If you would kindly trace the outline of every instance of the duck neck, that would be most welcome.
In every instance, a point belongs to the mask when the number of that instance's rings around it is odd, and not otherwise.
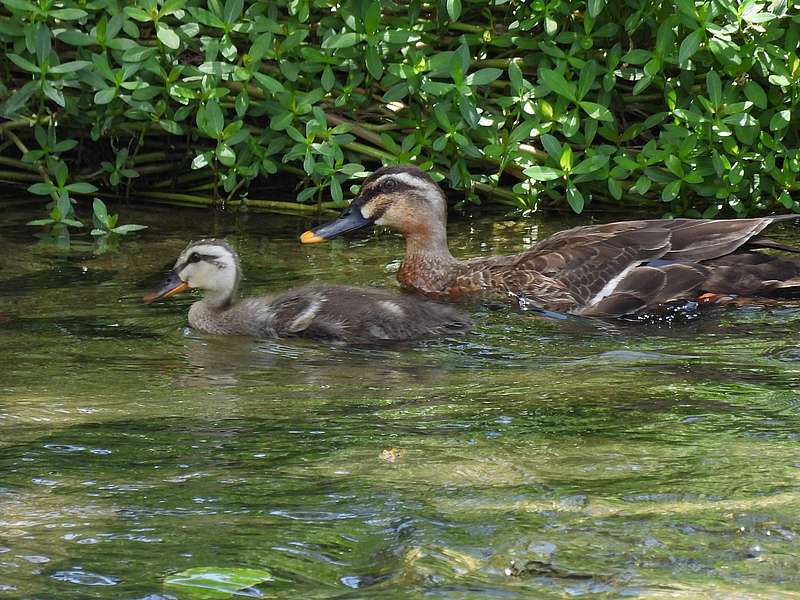
[[[208,309],[216,311],[221,311],[230,308],[234,303],[234,291],[211,290],[207,290],[200,302]]]
[[[450,253],[447,243],[446,229],[443,225],[410,232],[405,234],[406,248],[405,256],[398,275],[398,279],[402,286],[426,293],[436,293],[444,290],[450,270],[459,262]]]

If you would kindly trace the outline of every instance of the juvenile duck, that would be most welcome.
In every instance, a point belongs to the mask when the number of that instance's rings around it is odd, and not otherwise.
[[[273,296],[237,299],[236,294],[241,275],[239,259],[233,248],[222,240],[206,239],[189,244],[178,258],[162,287],[142,298],[145,303],[167,298],[191,288],[202,289],[205,293],[203,299],[193,304],[189,311],[189,322],[192,327],[208,333],[280,338],[296,337],[359,344],[405,341],[426,337],[464,332],[471,326],[470,321],[457,310],[428,300],[381,290],[319,283],[308,284]]]
[[[775,248],[796,252],[800,250],[755,237],[772,222],[800,218],[799,214],[735,220],[686,219],[633,221],[578,227],[556,233],[518,255],[482,257],[459,262],[448,250],[446,232],[446,199],[440,187],[425,173],[413,166],[382,167],[364,181],[360,193],[338,219],[301,235],[302,243],[315,243],[329,240],[347,232],[373,225],[384,225],[400,232],[406,239],[406,254],[397,276],[402,287],[444,300],[482,292],[500,292],[514,298],[521,306],[588,316],[617,317],[639,313],[661,305],[688,300],[715,300],[730,296],[781,297],[800,293],[800,262],[751,251],[758,248]]]

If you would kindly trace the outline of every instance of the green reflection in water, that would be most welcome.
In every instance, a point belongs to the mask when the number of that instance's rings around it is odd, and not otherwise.
[[[190,297],[146,308],[137,300],[191,238],[226,234],[243,255],[246,294],[282,288],[313,279],[391,286],[402,242],[387,234],[310,248],[295,243],[303,222],[243,216],[205,224],[206,213],[149,214],[128,217],[152,226],[142,237],[125,241],[119,253],[97,256],[83,250],[67,257],[35,243],[19,225],[28,215],[11,215],[0,229],[0,332],[3,366],[0,376],[0,598],[172,598],[179,593],[162,586],[165,576],[191,568],[212,566],[267,569],[276,579],[258,587],[266,598],[535,598],[640,596],[651,598],[800,598],[800,392],[800,308],[796,305],[724,311],[675,325],[611,324],[581,320],[553,321],[503,308],[470,308],[477,327],[468,337],[393,349],[348,349],[293,342],[202,336],[183,330]],[[520,250],[542,235],[564,226],[480,222],[452,227],[454,251],[463,256]]]

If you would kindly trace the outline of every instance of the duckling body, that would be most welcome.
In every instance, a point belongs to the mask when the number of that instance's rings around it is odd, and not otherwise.
[[[779,297],[800,294],[800,261],[759,253],[760,247],[799,251],[756,236],[771,223],[798,218],[800,214],[736,220],[653,219],[579,227],[556,233],[521,254],[457,260],[448,251],[446,233],[446,204],[444,194],[432,179],[415,167],[402,166],[381,168],[363,182],[361,192],[339,219],[304,234],[300,241],[311,243],[327,240],[346,232],[375,224],[388,226],[404,234],[407,250],[397,278],[403,287],[439,299],[452,299],[480,293],[508,295],[522,306],[587,316],[616,317],[640,313],[665,304],[701,298],[730,296]]]
[[[454,308],[405,294],[400,295],[378,289],[319,283],[308,284],[276,295],[239,299],[235,295],[240,277],[238,256],[228,244],[219,240],[202,240],[188,246],[178,259],[171,275],[160,290],[145,297],[145,303],[168,297],[189,288],[205,289],[204,298],[190,306],[189,323],[193,328],[212,334],[280,338],[297,337],[355,344],[367,344],[408,341],[426,337],[462,333],[470,327],[470,321]]]

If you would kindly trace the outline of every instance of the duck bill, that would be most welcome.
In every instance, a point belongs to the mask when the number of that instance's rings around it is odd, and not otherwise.
[[[337,219],[314,229],[304,232],[300,238],[301,243],[305,244],[320,243],[333,239],[349,232],[354,231],[374,225],[374,220],[363,217],[359,209],[351,206]]]
[[[159,289],[145,295],[142,299],[143,303],[150,304],[157,300],[169,298],[179,293],[189,289],[189,285],[184,281],[174,271],[169,273],[166,279]]]

